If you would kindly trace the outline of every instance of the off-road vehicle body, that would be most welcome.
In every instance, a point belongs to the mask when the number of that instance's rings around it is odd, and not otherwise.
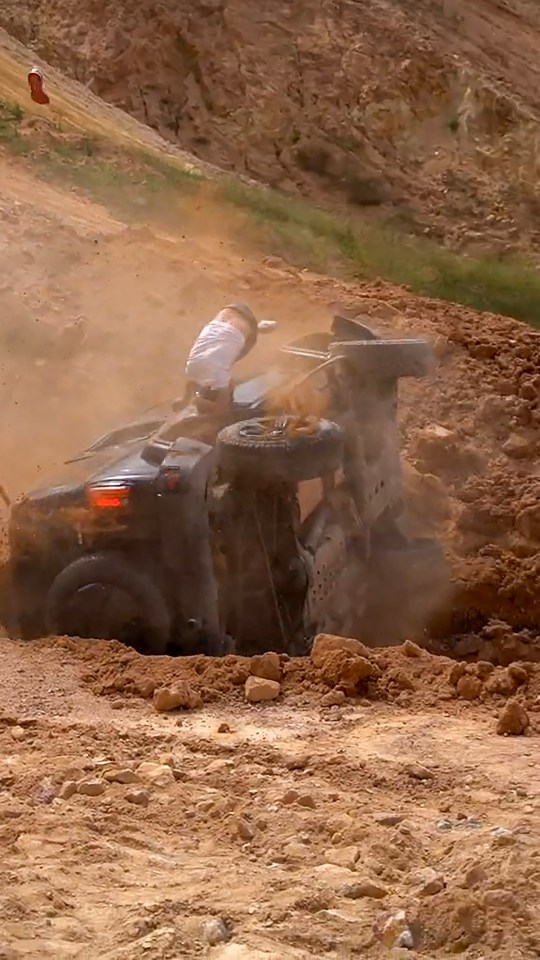
[[[426,341],[382,340],[359,322],[335,317],[331,332],[306,336],[283,348],[275,366],[237,385],[229,412],[200,414],[193,406],[154,408],[137,421],[108,434],[67,465],[64,483],[30,493],[14,506],[10,520],[10,577],[16,627],[23,637],[59,634],[123,639],[147,653],[194,652],[222,653],[233,647],[249,654],[269,648],[304,653],[316,632],[329,631],[392,643],[411,628],[418,592],[433,591],[443,576],[440,550],[434,541],[410,541],[402,531],[403,505],[396,416],[398,378],[425,375],[430,367],[431,351]],[[307,416],[295,409],[308,396]]]

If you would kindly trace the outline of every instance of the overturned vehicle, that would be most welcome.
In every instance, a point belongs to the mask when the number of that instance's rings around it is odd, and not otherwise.
[[[440,545],[430,539],[410,539],[405,529],[396,413],[399,377],[424,377],[431,366],[429,343],[419,340],[383,340],[358,321],[335,317],[330,333],[310,334],[282,348],[275,366],[236,385],[230,409],[202,411],[188,402],[180,409],[158,408],[104,437],[67,465],[64,483],[29,493],[13,507],[10,520],[10,558],[11,630],[25,639],[49,634],[118,639],[145,653],[254,653],[269,649],[305,654],[317,632],[330,632],[360,637],[367,643],[393,643],[423,627],[425,612],[444,585],[446,574]]]

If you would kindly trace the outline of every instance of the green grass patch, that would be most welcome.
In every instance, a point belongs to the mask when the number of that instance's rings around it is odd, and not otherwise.
[[[330,214],[268,188],[256,188],[225,176],[215,184],[220,199],[243,212],[249,237],[261,253],[274,254],[298,266],[361,280],[381,278],[406,286],[417,293],[513,317],[540,326],[540,272],[524,260],[492,256],[470,257],[450,251],[407,230],[407,218],[383,225]],[[199,172],[184,169],[167,155],[159,156],[142,148],[119,148],[98,137],[69,135],[61,129],[37,124],[34,130],[18,105],[0,102],[0,145],[11,155],[24,158],[38,176],[73,185],[83,193],[106,204],[114,212],[137,219],[149,218],[154,214],[177,225],[181,195],[197,195],[206,178]]]

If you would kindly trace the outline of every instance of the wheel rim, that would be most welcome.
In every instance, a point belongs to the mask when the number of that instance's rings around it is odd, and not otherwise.
[[[246,423],[241,425],[239,429],[239,435],[243,438],[249,440],[258,440],[263,438],[270,441],[284,439],[287,434],[287,430],[288,422],[286,417],[280,418],[270,418]]]

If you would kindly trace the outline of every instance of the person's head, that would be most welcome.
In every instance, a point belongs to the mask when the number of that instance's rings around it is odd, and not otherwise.
[[[258,323],[254,313],[249,306],[242,304],[230,304],[225,307],[224,310],[241,330],[245,334],[246,339],[251,335],[256,334],[258,329]]]

